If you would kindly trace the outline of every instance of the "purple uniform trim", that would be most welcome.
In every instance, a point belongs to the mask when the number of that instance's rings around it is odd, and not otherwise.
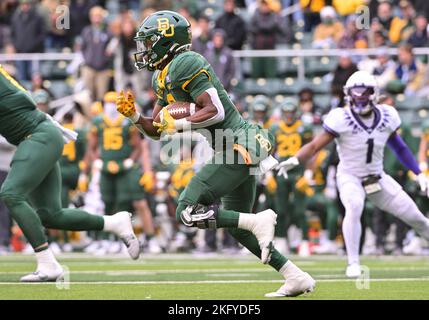
[[[419,166],[414,156],[409,148],[398,133],[394,132],[390,137],[387,142],[390,149],[395,153],[397,157],[403,165],[417,175],[421,173]]]
[[[329,133],[333,135],[333,136],[338,138],[340,136],[339,133],[338,133],[334,130],[332,129],[324,123],[323,124],[323,128]]]

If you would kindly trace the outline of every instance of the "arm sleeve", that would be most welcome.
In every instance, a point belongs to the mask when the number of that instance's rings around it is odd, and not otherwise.
[[[388,146],[392,150],[403,165],[417,175],[421,173],[419,166],[414,156],[411,151],[403,140],[397,132],[394,132],[390,137],[387,142]]]

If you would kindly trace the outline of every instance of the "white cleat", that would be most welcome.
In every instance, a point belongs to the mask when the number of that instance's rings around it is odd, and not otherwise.
[[[265,294],[265,297],[271,298],[290,297],[295,297],[305,293],[314,292],[316,285],[316,281],[307,273],[301,270],[290,261],[288,261],[287,264],[288,269],[285,283],[275,292]]]
[[[277,215],[273,210],[269,209],[263,211],[256,214],[256,222],[252,228],[252,232],[258,240],[259,245],[261,249],[261,259],[263,264],[266,264],[270,261],[272,252],[274,248],[273,241]]]
[[[360,265],[356,263],[355,263],[348,265],[346,269],[346,277],[351,278],[357,278],[361,276],[362,271]]]
[[[137,238],[134,233],[132,225],[131,218],[132,214],[126,211],[121,211],[112,216],[114,218],[117,220],[117,227],[115,233],[123,242],[127,248],[130,257],[134,260],[138,259],[140,255],[140,244]]]
[[[43,270],[39,270],[39,268],[37,271],[21,277],[20,282],[51,282],[62,281],[64,278],[64,269],[59,265],[57,265],[53,268],[43,268]]]

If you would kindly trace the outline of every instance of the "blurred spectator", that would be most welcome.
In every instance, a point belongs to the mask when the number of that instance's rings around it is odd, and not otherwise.
[[[49,113],[50,114],[49,104],[50,100],[49,94],[46,90],[42,89],[37,89],[36,91],[32,92],[32,96],[34,101],[36,104],[38,109],[45,113]]]
[[[381,88],[385,88],[387,84],[392,78],[395,72],[395,67],[396,69],[395,63],[390,57],[387,51],[387,48],[380,48],[375,58],[370,58],[360,61],[358,65],[359,70],[367,71],[369,73],[375,76],[378,84]]]
[[[392,44],[396,44],[402,41],[406,41],[414,31],[414,24],[413,22],[415,14],[415,10],[409,1],[405,0],[401,0],[399,4],[401,10],[401,14],[399,17],[397,16],[394,17],[391,23],[389,31],[389,39]]]
[[[0,255],[7,253],[9,251],[9,247],[11,234],[11,227],[12,223],[10,215],[8,210],[1,199],[0,202]],[[2,185],[10,169],[10,164],[15,151],[15,147],[11,145],[0,135],[0,185]]]
[[[198,19],[198,34],[192,35],[194,36],[192,40],[192,50],[199,53],[203,56],[207,49],[207,45],[210,40],[210,20],[207,16],[203,15],[201,15]]]
[[[71,36],[69,32],[66,28],[58,27],[57,24],[60,18],[61,20],[64,13],[62,10],[58,10],[58,6],[62,4],[62,2],[58,0],[41,0],[41,10],[44,10],[44,14],[46,15],[47,29],[47,36],[45,44],[48,49],[54,49],[61,50],[65,47],[69,47],[72,45]]]
[[[325,5],[325,0],[300,0],[300,2],[302,9],[304,13],[304,32],[311,32],[316,26],[320,24],[321,20],[320,13],[323,8]]]
[[[278,35],[285,35],[286,32],[283,30],[280,16],[272,11],[266,0],[259,0],[257,9],[252,17],[249,28],[249,30],[252,36],[251,45],[252,49],[258,50],[271,49],[275,49]],[[274,78],[276,75],[276,58],[252,58],[252,77],[257,78],[261,77]]]
[[[226,34],[222,29],[216,29],[213,33],[212,41],[208,45],[205,56],[207,60],[212,66],[214,70],[216,75],[218,75],[219,79],[228,93],[232,88],[231,81],[234,77],[236,68],[234,58],[231,49],[225,46],[225,42]]]
[[[0,25],[0,52],[6,50],[6,47],[8,44],[9,46],[11,41],[10,36],[10,28],[4,25]]]
[[[97,1],[95,0],[70,0],[70,7],[69,5],[70,13],[70,36],[73,38],[77,37],[81,35],[82,31],[86,26],[90,25],[89,13],[91,8],[95,6]]]
[[[331,86],[331,91],[333,95],[339,97],[341,102],[344,97],[343,88],[345,84],[348,79],[354,72],[358,71],[357,67],[352,61],[351,56],[347,52],[343,52],[339,58],[339,62],[334,72],[334,75]]]
[[[386,32],[388,32],[391,28],[392,21],[393,19],[392,4],[388,1],[382,1],[378,3],[377,12],[377,17],[373,19],[373,23],[375,21],[380,24],[382,29]]]
[[[398,55],[398,59],[392,81],[389,81],[386,88],[388,92],[395,93],[400,93],[404,92],[405,94],[409,95],[414,93],[421,88],[423,84],[425,71],[425,67],[420,60],[416,59],[412,51],[413,50],[411,46],[407,44],[399,47]]]
[[[421,14],[416,17],[415,22],[415,29],[414,33],[412,33],[407,42],[412,46],[415,47],[424,47],[428,46],[428,23],[427,19],[423,14],[422,16]]]
[[[299,101],[298,103],[299,107],[299,113],[300,111],[302,121],[307,124],[320,124],[322,116],[324,112],[322,107],[316,104],[314,100],[314,93],[312,89],[308,88],[304,88],[298,93]]]
[[[2,24],[6,25],[10,25],[12,17],[19,4],[19,0],[3,0],[1,1],[0,2],[0,25]]]
[[[235,0],[224,0],[224,12],[216,21],[215,28],[223,29],[226,33],[226,44],[230,49],[235,50],[241,50],[246,39],[247,34],[246,31],[246,25],[243,19],[235,13]]]
[[[31,79],[31,91],[34,92],[41,89],[47,92],[50,98],[50,99],[54,98],[54,94],[44,85],[44,81],[40,73],[33,73]]]
[[[329,6],[323,8],[320,14],[322,23],[317,26],[314,33],[313,38],[313,47],[318,48],[332,48],[336,47],[336,43],[340,40],[344,33],[344,27],[342,23],[337,19],[337,15],[334,8]]]
[[[362,29],[358,29],[356,23],[357,15],[349,15],[346,21],[346,26],[343,37],[339,41],[337,47],[343,49],[351,49],[355,48],[359,49],[363,49],[368,47],[368,42],[367,38],[366,31]]]
[[[412,2],[417,13],[424,15],[428,20],[429,18],[429,2],[426,0],[413,0]]]
[[[46,33],[45,23],[42,16],[37,11],[33,4],[32,0],[20,0],[20,5],[13,15],[11,25],[11,37],[14,48],[17,53],[39,53],[44,52],[44,44]],[[21,80],[30,80],[32,72],[34,72],[35,67],[31,61],[17,61],[16,63],[18,70],[18,78]]]
[[[114,70],[115,90],[118,91],[125,90],[131,86],[136,96],[140,96],[142,94],[145,87],[145,82],[143,78],[144,72],[138,72],[135,67],[133,54],[136,50],[134,38],[137,25],[129,10],[123,9],[123,11],[117,20],[112,23],[112,28],[114,28],[116,35],[108,46],[109,50],[115,53],[114,58]]]
[[[104,19],[107,14],[103,8],[97,6],[90,9],[90,17],[91,25],[84,28],[82,32],[82,41],[81,48],[84,59],[84,65],[82,69],[82,76],[86,87],[91,93],[93,99],[101,101],[109,86],[112,51],[108,50],[108,45],[112,37],[110,33],[106,28],[104,24]]]
[[[381,23],[375,18],[373,20],[371,24],[370,30],[369,30],[367,35],[369,48],[378,48],[383,47],[388,45],[388,33],[383,27]]]

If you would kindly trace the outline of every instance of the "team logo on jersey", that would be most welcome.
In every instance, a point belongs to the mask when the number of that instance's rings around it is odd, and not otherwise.
[[[162,33],[163,35],[167,37],[171,37],[174,36],[174,25],[170,25],[169,19],[164,17],[165,18],[161,18],[157,19],[158,25],[158,31]]]
[[[266,152],[270,152],[271,148],[272,150],[272,146],[271,144],[267,139],[262,136],[262,134],[258,134],[254,136],[256,137],[255,138],[259,143],[262,148],[266,150]]]

